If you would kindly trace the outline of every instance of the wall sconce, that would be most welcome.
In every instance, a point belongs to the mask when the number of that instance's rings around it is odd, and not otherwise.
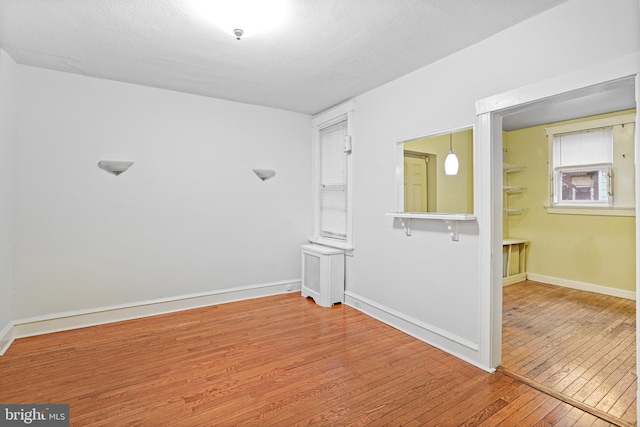
[[[454,152],[452,146],[452,134],[450,134],[450,149],[448,154],[445,160],[444,167],[446,175],[457,175],[459,166],[459,162],[457,157]]]
[[[128,168],[135,162],[129,161],[120,161],[102,160],[98,162],[98,167],[108,172],[117,176],[122,173],[128,170]]]
[[[275,170],[261,169],[253,169],[253,172],[263,181],[267,180],[276,175]]]

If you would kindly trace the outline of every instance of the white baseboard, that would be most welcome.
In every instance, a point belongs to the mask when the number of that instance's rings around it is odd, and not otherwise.
[[[482,366],[479,362],[479,345],[476,343],[414,318],[349,291],[345,291],[345,304],[362,312],[413,337],[433,346],[477,367],[489,372],[495,371],[492,367]]]
[[[4,354],[8,349],[13,342],[15,338],[13,335],[13,324],[14,323],[10,322],[4,326],[0,331],[0,356],[4,355]]]
[[[591,292],[612,296],[633,300],[636,300],[636,292],[623,290],[582,282],[558,278],[536,274],[531,273],[527,273],[527,279],[530,280],[553,285]]]
[[[143,301],[123,305],[101,307],[97,308],[14,320],[12,324],[0,331],[0,356],[4,353],[14,339],[74,329],[128,320],[192,309],[208,306],[299,291],[301,287],[301,279],[293,280],[231,288],[202,293],[184,295],[168,298]]]
[[[504,276],[502,280],[503,286],[506,286],[518,283],[527,280],[527,273],[520,273],[518,274],[517,274],[505,277]]]

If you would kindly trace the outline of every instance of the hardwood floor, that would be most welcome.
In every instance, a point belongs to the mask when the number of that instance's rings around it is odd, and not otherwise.
[[[332,426],[542,426],[610,426],[605,421],[499,373],[489,374],[346,306],[322,308],[296,294],[288,294],[17,340],[0,360],[0,403],[69,403],[72,426],[201,426],[264,425],[287,426],[312,424]]]
[[[623,425],[636,425],[637,386],[635,338],[635,301],[528,281],[505,287],[503,294],[503,347],[502,370],[523,377],[568,401],[599,414],[605,418],[609,416]]]

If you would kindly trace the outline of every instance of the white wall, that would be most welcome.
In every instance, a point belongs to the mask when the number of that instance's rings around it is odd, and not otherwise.
[[[300,245],[305,243],[310,230],[310,116],[18,65],[16,96],[17,100],[16,226],[14,319],[21,319],[212,291],[300,279]],[[96,167],[100,159],[132,160],[136,163],[125,173],[116,177]],[[277,176],[262,183],[251,170],[255,168],[273,168]]]
[[[16,64],[10,56],[0,49],[0,355],[7,343],[4,341],[11,326],[12,316],[13,261],[13,239],[12,235],[13,223],[14,196],[13,185],[15,134],[14,105],[14,71]]]
[[[354,257],[348,260],[348,298],[364,309],[430,342],[479,365],[483,342],[480,336],[480,301],[479,228],[477,222],[461,223],[459,242],[452,242],[442,220],[413,221],[412,237],[407,237],[396,222],[384,214],[394,210],[394,142],[476,123],[475,102],[486,97],[640,51],[640,24],[637,0],[618,0],[613,8],[608,0],[573,0],[429,66],[356,98],[355,125],[357,139],[355,196]],[[476,178],[488,165],[479,164],[476,155]],[[476,213],[483,200],[476,191]]]
[[[18,65],[15,69],[17,112],[16,211],[13,319],[21,319],[283,280],[299,278],[299,247],[311,230],[310,193],[310,118],[305,115],[38,69]],[[613,8],[609,0],[573,0],[462,51],[356,98],[355,143],[354,256],[347,259],[347,294],[353,304],[478,365],[483,343],[480,334],[480,230],[477,222],[461,223],[459,242],[452,242],[442,221],[413,221],[413,236],[407,237],[397,222],[383,214],[394,210],[394,143],[476,123],[475,102],[489,96],[640,51],[639,9],[637,0],[617,0]],[[134,167],[116,178],[97,168],[98,159],[134,159]],[[262,183],[251,173],[251,168],[275,168],[275,179]],[[476,177],[483,171],[476,155]],[[476,188],[476,209],[483,202]]]

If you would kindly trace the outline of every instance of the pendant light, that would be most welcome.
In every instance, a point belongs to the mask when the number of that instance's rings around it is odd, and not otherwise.
[[[450,138],[450,149],[448,154],[445,160],[444,167],[446,175],[457,175],[458,171],[459,165],[458,159],[452,148],[452,134],[449,134]]]

